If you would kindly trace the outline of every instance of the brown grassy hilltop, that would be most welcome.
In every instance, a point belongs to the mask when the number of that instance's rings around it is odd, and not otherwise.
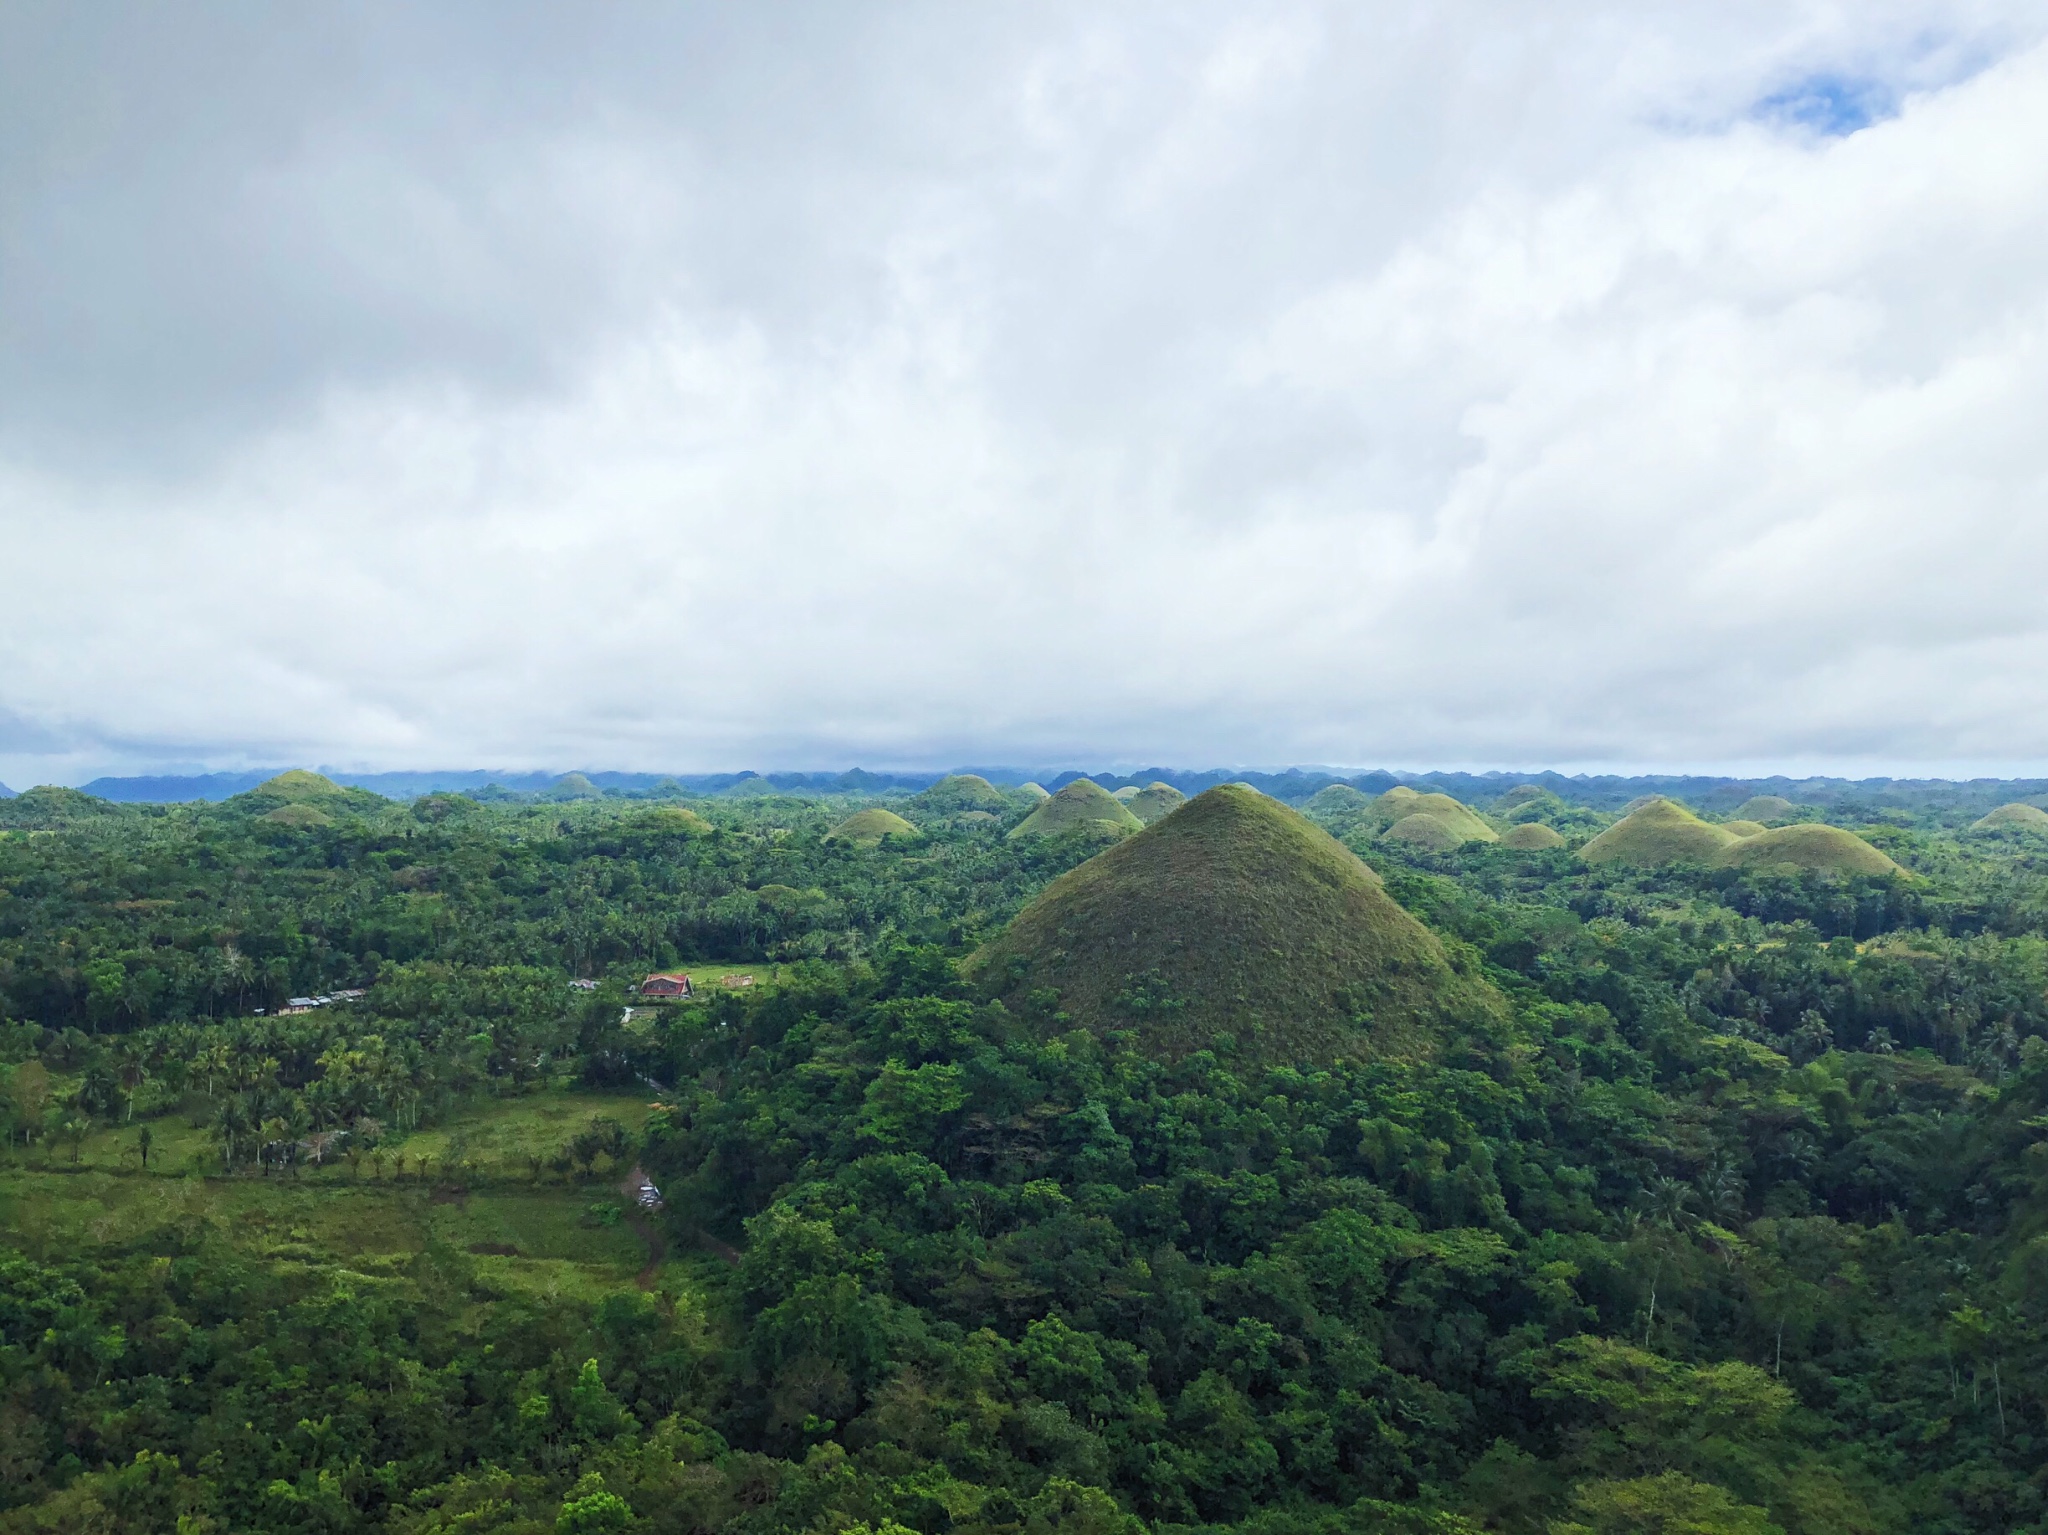
[[[1205,792],[1169,816],[1058,878],[969,961],[968,976],[987,990],[1017,1004],[1042,987],[1055,991],[1063,1013],[1091,1030],[1131,1029],[1147,1051],[1170,1059],[1208,1046],[1223,1034],[1267,1062],[1313,1062],[1371,1054],[1427,1056],[1448,1033],[1499,1019],[1503,1001],[1483,979],[1454,970],[1437,938],[1386,894],[1378,877],[1351,852],[1299,814],[1256,792],[1224,785]]]

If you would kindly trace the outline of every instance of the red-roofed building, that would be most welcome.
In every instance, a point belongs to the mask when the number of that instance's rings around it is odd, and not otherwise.
[[[671,999],[687,998],[694,993],[689,975],[680,973],[662,973],[648,976],[639,987],[640,994],[645,997]]]

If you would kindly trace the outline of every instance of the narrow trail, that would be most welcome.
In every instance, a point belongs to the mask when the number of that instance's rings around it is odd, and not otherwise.
[[[666,1255],[666,1245],[659,1229],[638,1203],[640,1188],[650,1181],[642,1168],[636,1165],[619,1185],[624,1220],[645,1243],[648,1250],[648,1261],[635,1279],[642,1291],[654,1289],[658,1271]],[[729,1267],[738,1267],[742,1257],[740,1251],[699,1228],[694,1234],[698,1244]]]
[[[646,1244],[648,1254],[647,1261],[636,1277],[636,1285],[643,1291],[652,1290],[661,1264],[665,1256],[665,1244],[659,1232],[638,1203],[640,1188],[649,1181],[643,1169],[636,1165],[620,1185],[625,1221]]]

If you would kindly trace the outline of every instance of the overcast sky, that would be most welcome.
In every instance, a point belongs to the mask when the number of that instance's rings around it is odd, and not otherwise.
[[[2048,1],[1058,5],[82,5],[13,0],[0,9],[0,781],[79,781],[98,772],[259,765],[692,769],[1023,763],[1643,767],[1940,772],[2048,769]]]

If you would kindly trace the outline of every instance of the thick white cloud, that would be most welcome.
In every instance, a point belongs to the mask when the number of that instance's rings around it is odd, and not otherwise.
[[[0,776],[14,782],[165,762],[697,767],[1021,760],[1954,767],[2048,763],[2048,347],[2048,58],[2041,12],[2021,6],[1441,8],[1042,10],[1001,22],[909,7],[854,28],[835,9],[793,26],[741,11],[586,34],[555,13],[445,12],[431,33],[405,9],[278,33],[274,13],[208,13],[185,72],[162,70],[147,11],[87,36],[54,11],[15,21],[0,136],[25,148],[0,168],[0,602]]]

